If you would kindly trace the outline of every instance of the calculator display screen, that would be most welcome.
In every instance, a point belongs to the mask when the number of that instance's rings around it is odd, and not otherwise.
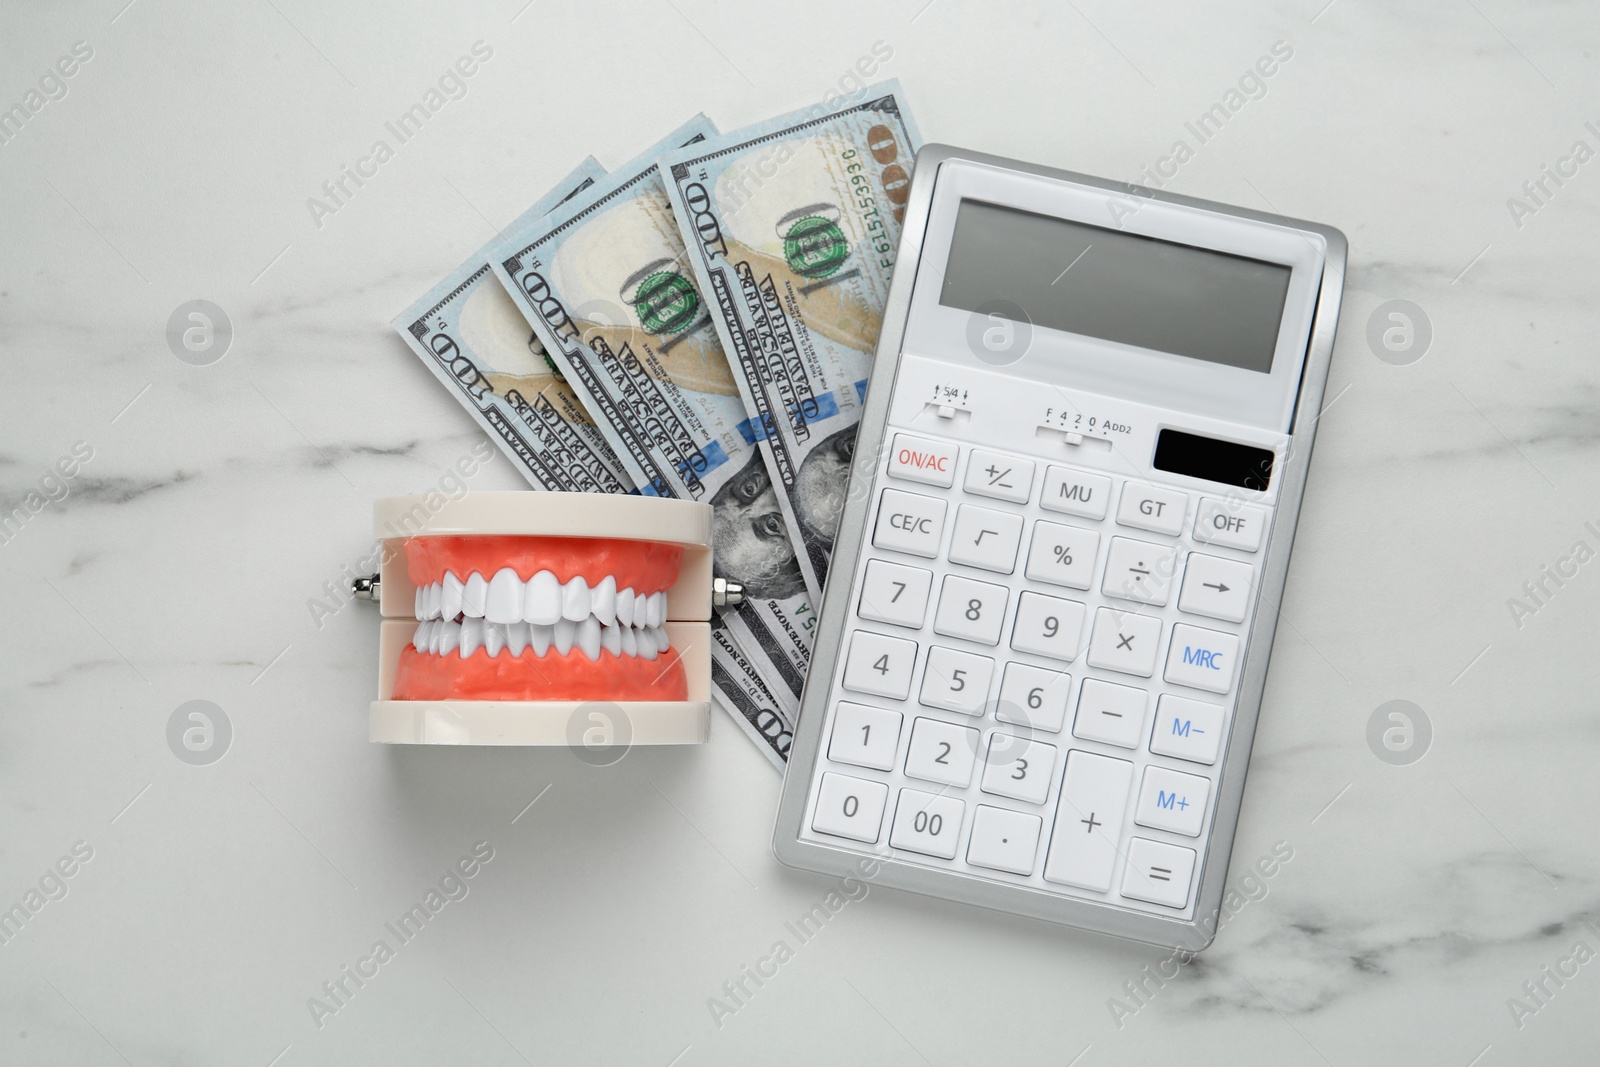
[[[1034,325],[1264,373],[1270,372],[1291,273],[1286,266],[963,198],[959,206],[940,296],[940,304],[967,311],[1024,320]]]

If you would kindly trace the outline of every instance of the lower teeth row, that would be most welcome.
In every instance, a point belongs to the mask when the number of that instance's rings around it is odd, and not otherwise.
[[[419,652],[441,655],[457,652],[463,660],[482,647],[490,657],[498,656],[503,648],[515,657],[531,646],[536,656],[543,657],[552,646],[563,656],[576,647],[593,662],[603,649],[617,655],[653,660],[670,646],[664,626],[638,628],[616,625],[604,626],[592,616],[580,622],[564,620],[548,625],[523,622],[494,623],[478,618],[465,618],[459,622],[452,620],[429,620],[418,623],[411,645]]]

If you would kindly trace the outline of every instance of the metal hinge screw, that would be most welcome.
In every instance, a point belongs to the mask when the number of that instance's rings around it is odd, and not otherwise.
[[[721,608],[735,606],[744,601],[744,589],[741,583],[730,581],[721,577],[714,577],[712,585],[712,603],[714,608]]]

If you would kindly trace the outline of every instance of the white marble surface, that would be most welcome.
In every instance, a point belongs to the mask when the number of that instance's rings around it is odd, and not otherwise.
[[[1301,2],[1173,5],[787,2],[754,10],[715,0],[405,5],[102,0],[94,4],[6,5],[0,37],[0,104],[10,107],[81,39],[94,54],[0,152],[0,499],[12,508],[81,440],[94,457],[0,552],[0,905],[10,906],[80,840],[94,855],[0,952],[0,1061],[10,1064],[853,1063],[1576,1063],[1594,1058],[1600,961],[1587,965],[1519,1028],[1507,1000],[1597,932],[1578,923],[1600,914],[1595,649],[1600,563],[1589,563],[1518,629],[1506,601],[1600,522],[1596,279],[1600,161],[1589,162],[1518,228],[1505,201],[1581,139],[1600,149],[1599,21],[1593,4]],[[1342,328],[1243,812],[1234,868],[1287,841],[1295,856],[1203,955],[1118,1026],[1107,1003],[1163,952],[879,889],[845,909],[720,1027],[707,1006],[827,891],[828,881],[780,869],[767,848],[778,779],[753,747],[721,718],[704,749],[636,752],[600,771],[561,751],[399,750],[365,742],[376,620],[359,604],[315,626],[307,602],[366,552],[372,498],[432,484],[481,437],[386,322],[588,152],[614,165],[698,109],[728,128],[816,100],[881,39],[927,137],[1115,177],[1135,177],[1280,39],[1294,55],[1171,182],[1179,191],[1330,222],[1352,241]],[[475,842],[487,840],[495,856],[442,913],[319,1029],[306,1004]],[[305,204],[478,39],[494,58],[320,229]],[[226,358],[200,369],[174,359],[163,337],[168,314],[194,297],[219,303],[237,331]],[[1396,697],[1420,704],[1435,726],[1431,752],[1411,767],[1380,763],[1364,740],[1372,710]],[[165,742],[168,716],[189,699],[214,700],[233,722],[231,750],[210,767],[180,763]],[[1420,363],[1380,363],[1364,339],[1372,309],[1395,297],[1425,308],[1435,339]],[[473,478],[479,489],[521,486],[503,460]]]

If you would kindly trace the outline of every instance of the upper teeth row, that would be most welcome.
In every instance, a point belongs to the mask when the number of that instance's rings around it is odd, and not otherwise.
[[[636,656],[653,660],[670,646],[665,628],[657,626],[638,629],[616,625],[603,625],[592,616],[579,622],[562,620],[550,625],[519,622],[499,624],[468,617],[459,622],[444,619],[426,620],[418,625],[411,642],[417,651],[442,655],[458,651],[461,658],[469,658],[480,646],[493,658],[506,648],[512,656],[518,656],[530,646],[540,658],[553,646],[563,656],[576,647],[592,661],[597,660],[602,649],[619,656]]]
[[[550,626],[562,620],[577,622],[592,616],[603,626],[658,627],[667,619],[667,593],[638,594],[630,587],[617,590],[615,578],[609,575],[593,587],[580,575],[562,584],[551,571],[541,570],[524,583],[513,568],[506,567],[486,581],[481,573],[473,571],[464,582],[452,572],[446,572],[442,580],[416,589],[415,616],[419,619],[453,619],[458,615],[504,624],[518,621]]]

